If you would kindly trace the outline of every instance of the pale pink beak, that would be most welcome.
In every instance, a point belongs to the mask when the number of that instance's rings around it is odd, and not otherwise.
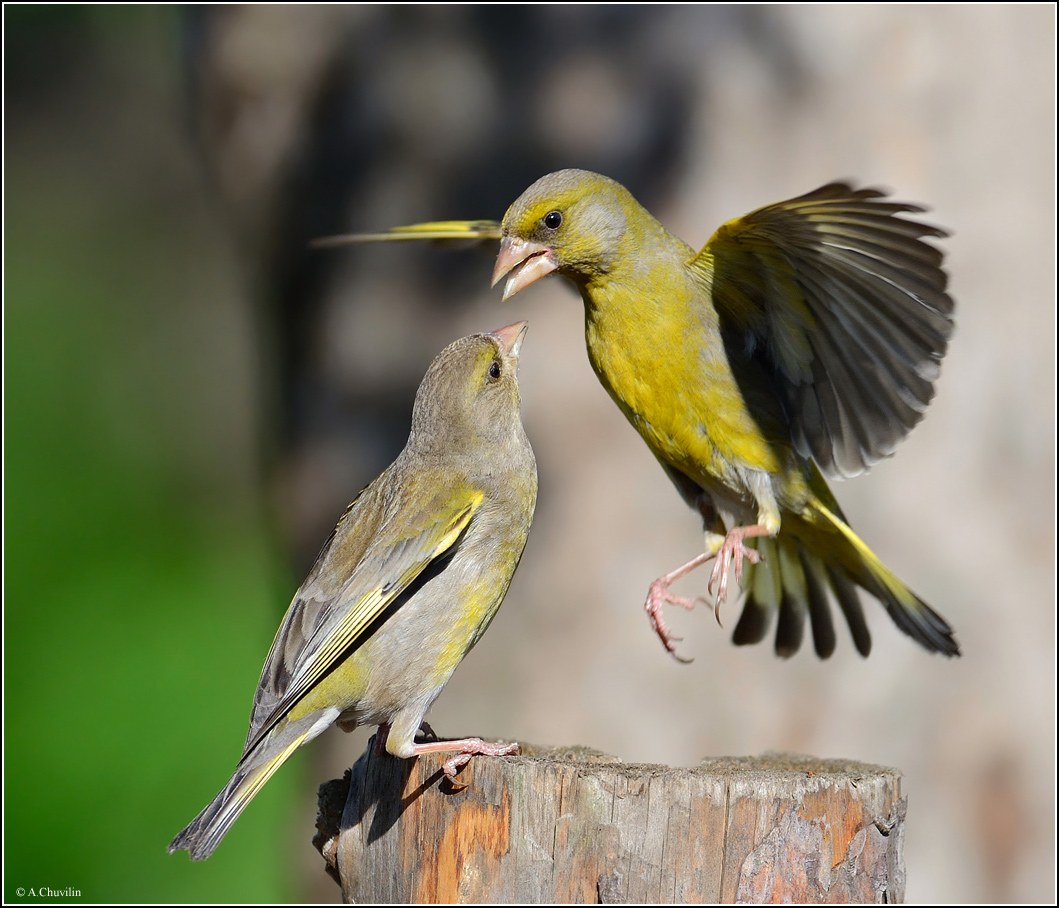
[[[509,326],[489,332],[489,335],[498,339],[505,355],[511,355],[518,358],[523,338],[528,328],[528,321],[520,321]]]
[[[526,287],[556,270],[558,264],[555,259],[553,250],[544,245],[505,235],[501,242],[501,246],[494,269],[491,286],[495,285],[506,274],[514,268],[513,272],[506,283],[502,299],[505,300]]]

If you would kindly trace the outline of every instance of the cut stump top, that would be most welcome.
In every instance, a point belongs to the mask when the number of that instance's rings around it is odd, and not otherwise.
[[[904,898],[902,845],[905,804],[898,770],[858,762],[776,753],[756,757],[710,758],[689,769],[626,762],[586,748],[524,747],[521,757],[474,757],[460,773],[458,792],[442,779],[443,755],[426,755],[410,761],[375,755],[372,743],[345,779],[321,786],[319,831],[316,842],[348,901],[406,903],[896,902]]]

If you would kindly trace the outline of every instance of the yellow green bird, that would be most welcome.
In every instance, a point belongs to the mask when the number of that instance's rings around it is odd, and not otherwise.
[[[583,300],[588,358],[601,383],[650,448],[686,502],[703,516],[705,551],[651,585],[645,608],[667,651],[677,654],[661,608],[668,601],[690,609],[695,600],[668,592],[673,581],[714,557],[708,590],[716,590],[716,608],[726,599],[732,569],[747,595],[733,638],[738,645],[761,641],[778,611],[775,651],[787,657],[801,645],[806,614],[810,616],[816,652],[826,658],[836,647],[827,589],[844,613],[858,651],[867,656],[871,643],[856,586],[879,598],[898,627],[930,651],[959,655],[951,626],[897,578],[849,527],[823,476],[854,476],[891,452],[925,413],[954,324],[941,252],[923,238],[943,238],[946,232],[902,215],[923,211],[916,205],[886,201],[884,193],[837,182],[726,222],[699,252],[668,232],[624,187],[607,177],[580,170],[564,170],[541,177],[512,204],[501,222],[433,222],[378,234],[333,238],[328,245],[367,239],[500,238],[493,284],[506,276],[505,299],[552,272],[573,280]]]
[[[503,755],[518,753],[518,745],[491,744],[476,738],[415,743],[427,712],[457,666],[483,634],[502,603],[525,546],[536,502],[537,476],[534,455],[522,427],[516,370],[526,322],[463,339],[451,344],[432,362],[416,395],[408,443],[395,461],[354,500],[340,519],[286,613],[262,670],[243,754],[231,779],[213,800],[169,845],[169,853],[186,848],[194,861],[209,857],[250,800],[294,751],[335,723],[348,732],[361,725],[378,725],[377,746],[402,759],[428,752],[454,753],[442,768],[451,780],[473,754]]]

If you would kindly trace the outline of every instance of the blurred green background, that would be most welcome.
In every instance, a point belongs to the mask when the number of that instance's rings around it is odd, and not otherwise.
[[[256,679],[276,626],[311,557],[349,498],[391,460],[406,434],[411,397],[432,355],[457,336],[529,318],[522,368],[525,420],[541,470],[535,530],[504,610],[440,699],[430,720],[442,734],[482,733],[550,744],[586,744],[633,759],[688,765],[702,756],[788,749],[900,766],[910,798],[906,851],[910,901],[1054,901],[1055,40],[1054,8],[538,7],[120,8],[5,7],[4,392],[5,902],[21,887],[79,888],[83,900],[109,902],[338,901],[310,843],[317,785],[353,762],[367,736],[327,736],[276,774],[209,862],[193,865],[164,846],[227,779],[241,747]],[[921,654],[872,607],[873,656],[863,662],[844,639],[830,662],[732,648],[706,612],[672,618],[695,664],[680,667],[663,655],[639,611],[646,583],[695,551],[700,528],[592,377],[584,357],[580,305],[558,282],[503,308],[486,288],[491,256],[406,248],[311,257],[304,244],[312,235],[444,217],[497,217],[533,178],[564,165],[598,169],[622,181],[677,234],[699,245],[722,220],[842,176],[891,187],[956,232],[947,245],[959,326],[930,414],[892,461],[835,491],[864,539],[955,625],[966,656],[951,664]]]
[[[182,127],[177,61],[178,12],[165,9],[19,7],[5,10],[4,594],[5,612],[5,901],[16,900],[15,887],[78,888],[86,901],[270,901],[295,895],[281,832],[300,767],[277,780],[226,861],[193,868],[164,855],[167,841],[223,781],[237,755],[254,683],[291,581],[261,503],[258,446],[260,411],[251,321],[232,261],[231,240],[220,226]]]

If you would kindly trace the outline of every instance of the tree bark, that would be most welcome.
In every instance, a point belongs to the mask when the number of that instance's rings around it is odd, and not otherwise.
[[[321,786],[318,845],[347,902],[458,903],[897,902],[905,895],[902,844],[905,807],[898,770],[847,761],[778,754],[749,758],[708,759],[692,769],[626,763],[585,748],[549,749],[524,746],[522,757],[474,757],[458,776],[463,788],[455,791],[441,775],[442,754],[405,761],[374,753],[372,744],[344,779]]]

